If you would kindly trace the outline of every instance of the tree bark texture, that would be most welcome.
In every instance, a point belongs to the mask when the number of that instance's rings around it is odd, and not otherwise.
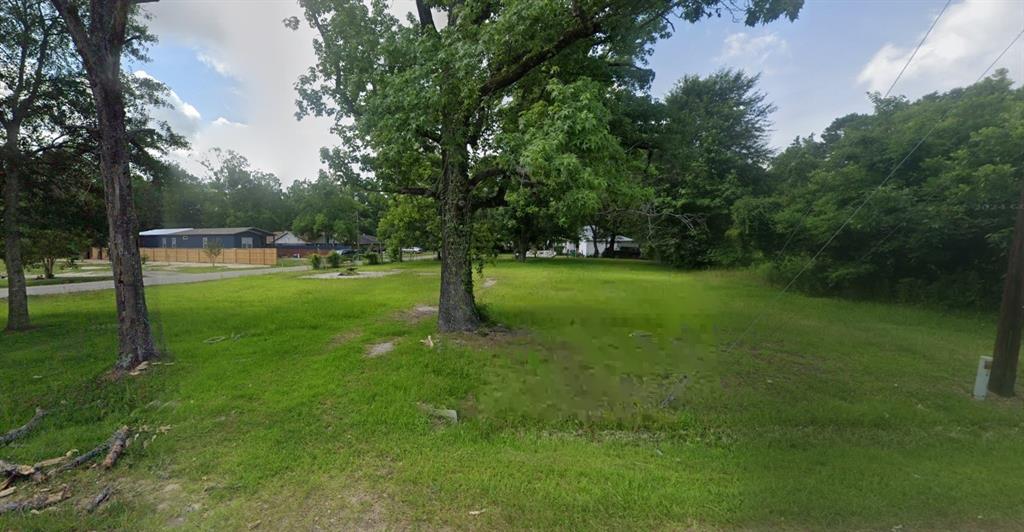
[[[110,256],[115,285],[115,293],[119,323],[119,347],[117,369],[129,370],[142,362],[155,358],[157,354],[152,335],[145,296],[140,252],[137,244],[138,222],[134,206],[127,139],[124,94],[116,69],[111,77],[94,81],[93,92],[98,112],[100,132],[100,163],[104,186],[106,209],[108,221]]]
[[[988,388],[995,394],[1006,397],[1014,395],[1021,339],[1022,327],[1024,323],[1024,210],[1019,206],[1024,204],[1024,189],[1022,189],[1016,219],[1011,247],[1009,253],[1007,272],[1005,277],[996,340],[993,352],[993,362]]]
[[[15,331],[28,329],[30,325],[25,275],[21,249],[20,204],[21,181],[17,142],[20,133],[12,127],[7,132],[7,140],[3,154],[5,180],[4,187],[4,210],[3,214],[5,239],[5,261],[8,278],[8,315],[6,330]]]
[[[124,90],[121,80],[120,62],[125,43],[130,7],[144,0],[94,0],[89,3],[88,28],[76,4],[66,0],[50,0],[66,24],[85,67],[96,108],[99,128],[100,172],[103,180],[109,235],[109,249],[113,275],[119,327],[119,341],[117,369],[126,370],[157,356],[149,321],[144,289],[140,254],[137,243],[138,222],[134,206],[129,159]]]
[[[470,255],[472,232],[472,210],[470,202],[470,185],[468,171],[468,153],[464,138],[448,138],[443,153],[441,193],[442,268],[438,323],[439,330],[443,332],[468,331],[479,327],[481,320],[476,308],[473,290],[471,259]]]

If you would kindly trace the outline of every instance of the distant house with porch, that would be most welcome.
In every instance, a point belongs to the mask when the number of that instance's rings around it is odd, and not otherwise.
[[[157,229],[144,231],[139,234],[141,248],[204,248],[208,242],[215,241],[220,243],[223,248],[228,249],[266,248],[274,246],[272,238],[274,233],[253,227],[237,227],[233,228],[179,228]]]
[[[585,227],[581,232],[578,242],[569,241],[565,243],[564,251],[568,254],[576,254],[587,257],[602,256],[609,243],[609,238],[599,238],[595,241],[591,227]],[[628,237],[616,234],[614,242],[614,248],[616,256],[632,256],[639,257],[640,253],[639,244],[634,240]]]

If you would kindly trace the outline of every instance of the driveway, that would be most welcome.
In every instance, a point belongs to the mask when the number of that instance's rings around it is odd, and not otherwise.
[[[190,274],[170,272],[145,272],[144,277],[145,286],[192,283],[218,280],[257,275],[263,275],[275,273],[304,271],[310,268],[306,266],[295,266],[294,267],[243,269],[221,272]],[[69,284],[31,286],[27,288],[27,295],[50,295],[105,290],[113,289],[114,285],[113,280],[106,281],[84,282]],[[4,289],[0,291],[0,299],[8,297],[8,290]]]

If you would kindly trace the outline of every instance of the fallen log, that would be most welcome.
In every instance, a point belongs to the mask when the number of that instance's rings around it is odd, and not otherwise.
[[[115,432],[111,439],[109,452],[101,465],[105,469],[110,469],[116,462],[126,447],[129,434],[129,426],[124,426]]]
[[[109,441],[101,444],[88,452],[78,456],[53,470],[50,474],[50,476],[56,475],[75,468],[83,464],[92,460],[108,450],[109,446]]]
[[[60,502],[70,497],[70,490],[66,485],[57,493],[46,493],[27,499],[0,504],[0,515],[9,512],[39,510]]]
[[[91,513],[97,509],[102,504],[109,499],[113,491],[112,486],[108,485],[103,488],[96,496],[92,498],[86,506],[85,509],[88,513]]]
[[[78,467],[96,458],[104,453],[108,453],[103,462],[103,468],[110,468],[126,447],[129,428],[125,426],[113,433],[111,438],[89,451],[65,463],[54,470],[49,474],[52,476]],[[115,454],[115,445],[117,448]]]
[[[36,408],[35,414],[25,425],[11,430],[1,436],[0,437],[0,445],[6,445],[22,437],[29,432],[34,429],[41,419],[46,415],[46,411],[40,408]]]
[[[37,472],[36,468],[32,466],[8,462],[0,460],[0,475],[13,478],[14,477],[27,477],[31,476]]]

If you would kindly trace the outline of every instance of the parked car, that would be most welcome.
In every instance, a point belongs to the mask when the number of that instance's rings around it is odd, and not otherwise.
[[[413,253],[415,254],[420,253],[424,250],[422,248],[417,246],[412,246],[414,247],[404,248],[403,247],[402,252],[407,253]]]

